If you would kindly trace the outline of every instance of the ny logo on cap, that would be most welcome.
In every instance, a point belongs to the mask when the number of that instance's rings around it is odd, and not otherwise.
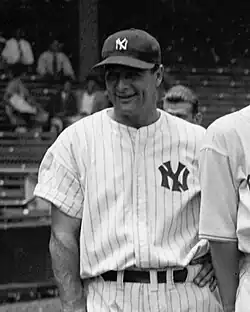
[[[119,37],[117,40],[116,38],[116,50],[127,50],[127,48],[128,40],[125,38],[121,40]]]

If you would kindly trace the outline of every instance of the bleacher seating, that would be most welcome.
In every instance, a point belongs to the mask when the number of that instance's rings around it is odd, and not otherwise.
[[[41,160],[49,146],[53,143],[56,137],[55,133],[26,133],[4,132],[0,132],[0,219],[6,223],[10,220],[19,220],[22,218],[32,217],[41,215],[41,211],[37,211],[33,214],[25,215],[25,210],[30,203],[34,200],[34,198],[29,189],[30,188],[29,179],[36,176]]]
[[[201,108],[204,114],[204,118],[203,125],[206,127],[216,119],[226,114],[242,108],[250,104],[250,71],[246,69],[239,69],[231,70],[227,68],[212,68],[208,69],[204,68],[192,68],[186,69],[176,67],[167,69],[170,75],[173,75],[176,79],[175,84],[183,84],[193,89],[197,94],[199,96]]]
[[[11,172],[11,170],[15,170],[15,172],[30,172],[30,173],[35,171],[49,145],[52,143],[55,138],[55,134],[49,132],[41,133],[37,132],[33,133],[27,133],[5,132],[0,132],[0,172]]]

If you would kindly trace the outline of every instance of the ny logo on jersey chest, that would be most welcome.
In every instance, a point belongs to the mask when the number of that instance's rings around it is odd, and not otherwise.
[[[161,186],[171,190],[173,191],[182,192],[188,190],[188,186],[187,181],[189,173],[189,170],[180,161],[178,164],[177,170],[174,172],[170,161],[164,163],[158,168],[161,173],[162,177],[162,179]],[[172,180],[172,187],[170,187],[170,180]]]

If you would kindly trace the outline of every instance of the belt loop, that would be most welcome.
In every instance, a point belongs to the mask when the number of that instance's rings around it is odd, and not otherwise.
[[[117,288],[118,290],[122,290],[123,292],[124,286],[124,282],[123,284],[124,276],[124,271],[122,270],[123,271],[118,271],[117,274]]]
[[[155,270],[151,270],[149,271],[150,275],[150,287],[152,292],[157,291],[158,291],[158,280],[157,271]]]
[[[167,290],[171,290],[175,288],[174,279],[174,269],[172,268],[167,268],[166,273],[166,286]]]

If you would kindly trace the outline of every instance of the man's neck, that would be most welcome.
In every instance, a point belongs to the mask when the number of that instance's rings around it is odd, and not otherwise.
[[[152,124],[157,121],[160,117],[160,112],[155,109],[150,112],[145,113],[137,116],[123,115],[118,112],[114,109],[110,111],[110,117],[119,123],[120,123],[129,127],[132,127],[138,129],[142,127],[148,126]]]

